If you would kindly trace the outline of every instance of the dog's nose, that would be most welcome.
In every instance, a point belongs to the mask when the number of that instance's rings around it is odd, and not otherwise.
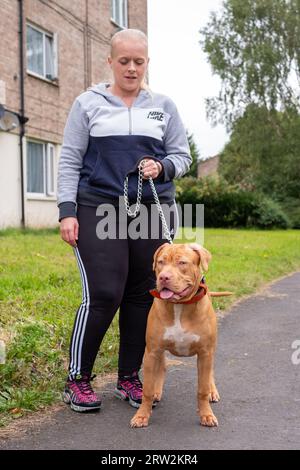
[[[159,281],[163,282],[167,282],[170,281],[171,277],[170,273],[166,272],[162,273],[159,276]]]

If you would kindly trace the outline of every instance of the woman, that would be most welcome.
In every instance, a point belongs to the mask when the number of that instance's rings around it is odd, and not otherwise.
[[[122,204],[124,178],[129,175],[128,197],[130,203],[135,202],[137,191],[137,175],[140,164],[143,159],[143,195],[142,202],[146,208],[148,220],[151,226],[151,209],[153,198],[148,178],[152,176],[161,202],[170,207],[174,206],[175,189],[172,180],[188,171],[191,161],[186,133],[175,106],[168,97],[149,92],[143,83],[149,60],[148,55],[147,38],[141,31],[128,29],[116,33],[112,39],[110,56],[107,60],[113,72],[113,84],[102,83],[89,89],[75,100],[66,124],[58,174],[58,200],[61,237],[74,248],[81,276],[83,292],[82,302],[77,312],[71,340],[69,374],[64,393],[64,400],[75,411],[100,410],[101,402],[90,385],[93,365],[102,340],[116,312],[119,308],[120,345],[119,354],[119,374],[115,394],[119,398],[129,401],[132,406],[139,407],[142,396],[142,386],[138,373],[144,353],[147,316],[153,300],[149,291],[155,284],[152,262],[154,252],[165,240],[163,236],[142,238],[110,236],[106,238],[99,236],[99,222],[105,218],[101,210],[109,205],[118,211]],[[115,227],[114,234],[129,227],[130,218],[122,219],[118,213],[114,220]],[[174,234],[175,222],[173,217],[170,228]]]

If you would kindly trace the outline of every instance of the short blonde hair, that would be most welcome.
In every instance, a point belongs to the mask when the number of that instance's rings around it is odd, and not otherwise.
[[[111,58],[113,55],[114,48],[116,44],[116,43],[124,39],[130,38],[135,39],[140,42],[144,43],[148,56],[148,39],[145,33],[140,30],[136,29],[125,29],[120,31],[119,31],[114,34],[111,39],[111,45],[110,50]]]

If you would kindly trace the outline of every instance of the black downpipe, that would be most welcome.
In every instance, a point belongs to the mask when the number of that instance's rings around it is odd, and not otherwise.
[[[25,229],[25,218],[24,195],[24,189],[23,156],[23,138],[25,134],[25,105],[24,82],[24,42],[23,19],[23,0],[19,0],[19,57],[20,91],[20,130],[19,137],[20,159],[21,183],[21,227]]]

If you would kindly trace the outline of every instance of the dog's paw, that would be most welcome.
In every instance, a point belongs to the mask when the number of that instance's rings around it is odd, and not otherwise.
[[[217,389],[213,390],[209,395],[209,401],[215,403],[215,402],[219,402],[220,400],[220,396],[217,390]]]
[[[137,413],[131,420],[130,424],[131,428],[136,428],[147,427],[149,423],[149,416],[141,415]]]
[[[162,397],[162,392],[155,392],[153,398],[153,402],[160,402]]]
[[[216,417],[212,414],[208,414],[204,415],[200,415],[200,423],[202,426],[213,427],[217,427],[218,425],[218,421]]]

